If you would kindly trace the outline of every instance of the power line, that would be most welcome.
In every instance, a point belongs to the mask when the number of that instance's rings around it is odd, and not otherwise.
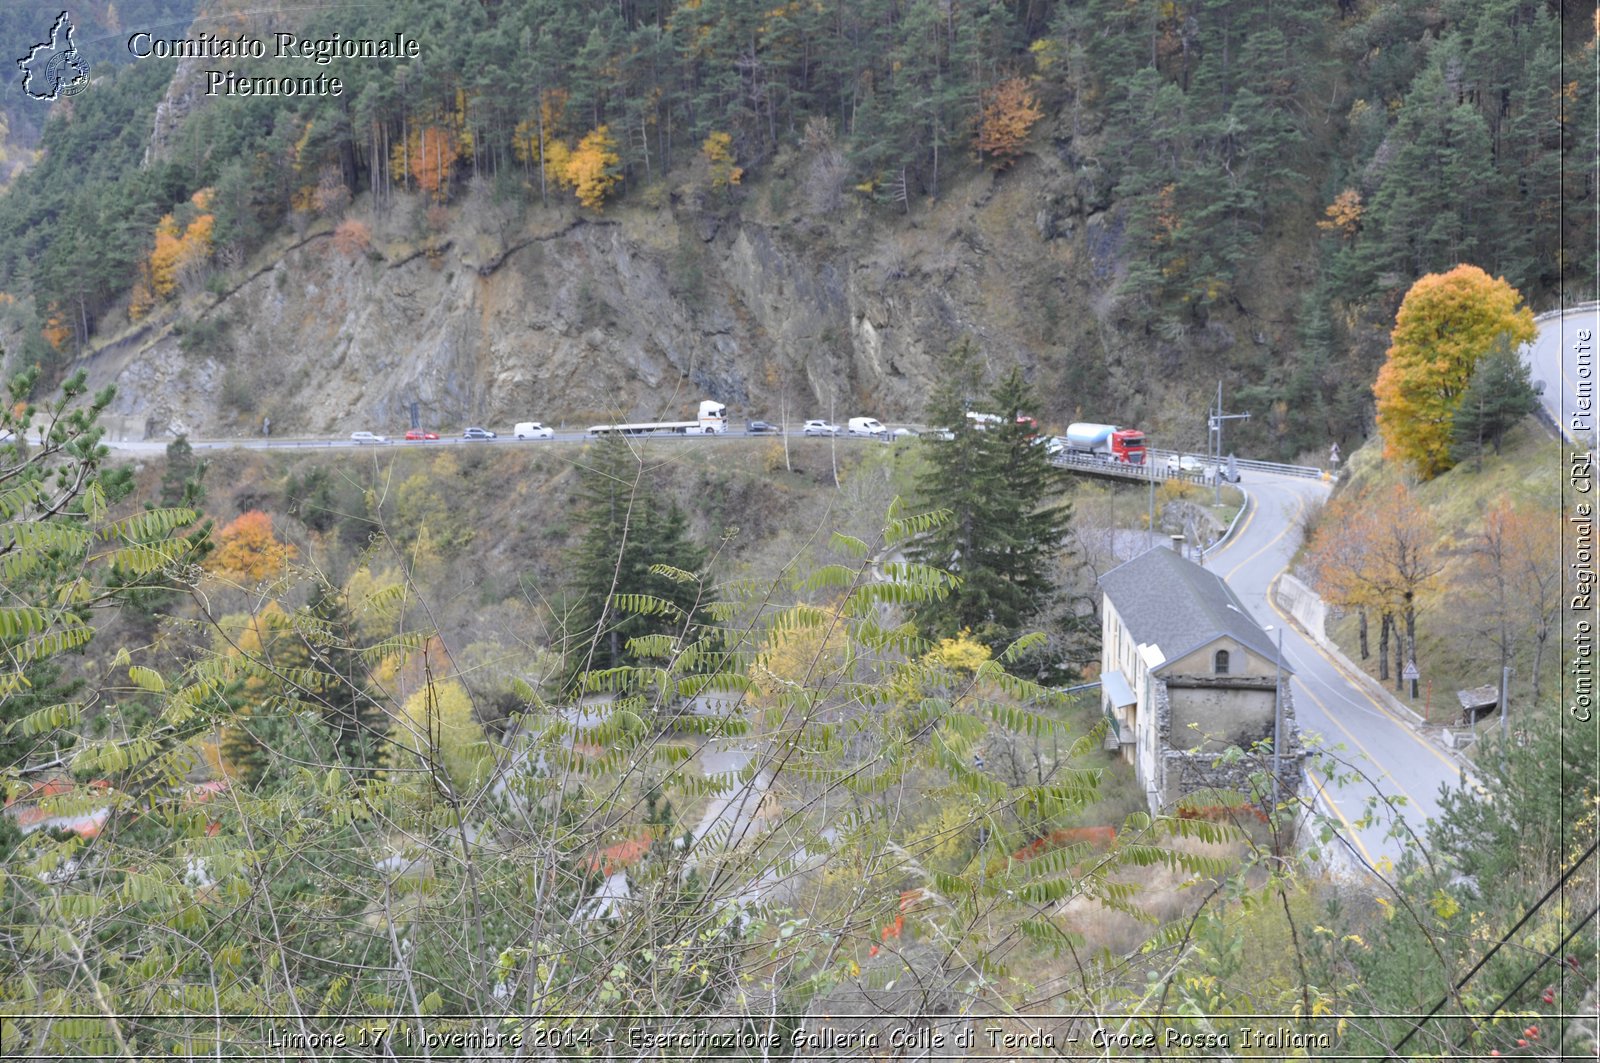
[[[1564,951],[1567,945],[1600,911],[1600,906],[1597,906],[1564,937],[1551,952],[1543,957],[1513,989],[1506,993],[1488,1013],[1485,1017],[1473,1023],[1473,1029],[1479,1028],[1485,1023],[1493,1019],[1509,1000],[1513,997],[1553,958]]]
[[[1396,1057],[1409,1041],[1449,1000],[1465,986],[1500,949],[1567,881],[1600,847],[1600,841],[1596,841],[1522,917],[1456,984],[1453,990],[1446,993],[1420,1021],[1415,1023],[1390,1054]]]

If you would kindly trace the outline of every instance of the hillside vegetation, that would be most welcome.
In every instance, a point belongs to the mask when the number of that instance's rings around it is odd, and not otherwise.
[[[442,7],[412,2],[335,4],[305,16],[301,36],[417,37],[422,56],[402,69],[377,61],[339,63],[341,98],[200,97],[197,65],[136,61],[53,113],[41,158],[0,201],[0,287],[19,358],[52,365],[127,332],[129,318],[157,322],[113,353],[215,407],[227,361],[226,331],[255,336],[270,320],[259,296],[213,314],[213,303],[277,261],[295,234],[320,232],[351,259],[330,265],[336,287],[360,283],[367,254],[396,269],[413,251],[478,272],[539,270],[506,254],[571,217],[586,219],[585,253],[616,254],[591,226],[619,213],[647,238],[627,246],[647,277],[645,320],[668,325],[666,342],[625,321],[624,299],[595,288],[559,313],[562,334],[598,333],[621,392],[636,404],[672,372],[719,398],[767,405],[883,395],[883,415],[911,416],[942,351],[967,331],[987,336],[998,357],[1034,368],[1057,413],[1124,410],[1179,438],[1200,433],[1196,400],[1218,376],[1257,418],[1239,428],[1240,448],[1285,455],[1364,435],[1388,315],[1413,278],[1469,260],[1509,279],[1537,306],[1593,274],[1592,249],[1595,156],[1588,80],[1562,81],[1562,24],[1573,61],[1594,47],[1587,13],[1557,5],[1484,0],[1426,3],[1016,4],[507,4]],[[483,369],[484,350],[526,348],[514,326],[493,316],[453,322],[429,346],[458,352],[449,404],[510,413],[508,368]],[[743,290],[718,262],[743,239],[780,275]],[[197,31],[264,32],[262,17],[220,5],[196,22]],[[1017,258],[991,280],[981,275],[999,237]],[[471,304],[475,286],[460,277],[441,292],[446,306]],[[387,414],[409,398],[379,386],[369,408]],[[464,251],[469,225],[498,231],[483,251]],[[540,279],[518,303],[535,307],[558,289]],[[240,73],[281,76],[306,70],[270,61]],[[813,358],[842,372],[809,374]],[[613,348],[618,328],[638,338]]]

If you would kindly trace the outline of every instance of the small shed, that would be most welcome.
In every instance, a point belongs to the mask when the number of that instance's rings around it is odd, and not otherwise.
[[[1499,703],[1499,687],[1493,683],[1484,686],[1456,691],[1456,695],[1462,710],[1462,724],[1469,727],[1496,710]]]

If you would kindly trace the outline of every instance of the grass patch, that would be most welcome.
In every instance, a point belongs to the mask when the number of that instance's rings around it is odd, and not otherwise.
[[[1460,720],[1455,691],[1499,682],[1499,650],[1483,632],[1487,621],[1482,578],[1473,569],[1487,514],[1504,500],[1523,505],[1558,507],[1570,450],[1530,417],[1508,433],[1500,454],[1486,453],[1480,470],[1469,460],[1428,482],[1411,484],[1416,498],[1435,521],[1441,572],[1419,602],[1417,621],[1417,661],[1423,678],[1413,704],[1408,685],[1397,691],[1395,653],[1391,636],[1391,674],[1386,687],[1435,723],[1448,724]],[[1376,437],[1351,455],[1340,491],[1368,492],[1384,489],[1406,477],[1407,471],[1381,458],[1381,441]],[[1328,633],[1352,661],[1378,679],[1380,619],[1369,614],[1370,658],[1360,661],[1357,617],[1353,611],[1330,622]],[[1519,628],[1513,666],[1511,713],[1531,710],[1533,651],[1532,631]],[[1546,646],[1541,667],[1541,700],[1553,696],[1559,679],[1561,647],[1555,637]]]

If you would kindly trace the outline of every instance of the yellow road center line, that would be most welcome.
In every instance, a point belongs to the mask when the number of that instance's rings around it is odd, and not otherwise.
[[[1353,733],[1349,731],[1321,699],[1311,690],[1309,685],[1302,681],[1304,692],[1316,703],[1339,730],[1343,732],[1369,762],[1375,770],[1381,770],[1381,763],[1373,756]],[[1389,780],[1402,797],[1404,797],[1408,805],[1414,808],[1419,807],[1397,778],[1391,775]]]
[[[1304,500],[1296,493],[1295,498],[1295,509],[1293,517],[1285,522],[1283,526],[1277,534],[1259,549],[1240,562],[1223,577],[1225,581],[1229,580],[1243,568],[1279,542],[1292,529],[1299,527],[1299,523],[1304,511]],[[1270,584],[1269,586],[1268,603],[1271,604]]]
[[[1457,775],[1461,773],[1461,765],[1449,757],[1430,741],[1417,734],[1411,725],[1397,716],[1367,690],[1365,684],[1313,640],[1305,639],[1305,643],[1345,679],[1352,692],[1365,700],[1415,742],[1436,757]],[[1291,622],[1289,616],[1278,607],[1274,596],[1269,589],[1268,604],[1275,614],[1286,624]],[[1323,705],[1324,710],[1337,723],[1337,718]]]
[[[1319,795],[1329,809],[1345,827],[1347,836],[1360,852],[1370,868],[1377,864],[1371,853],[1363,843],[1355,826],[1344,814],[1333,797],[1329,794],[1323,781],[1313,772],[1308,769],[1307,774]]]

